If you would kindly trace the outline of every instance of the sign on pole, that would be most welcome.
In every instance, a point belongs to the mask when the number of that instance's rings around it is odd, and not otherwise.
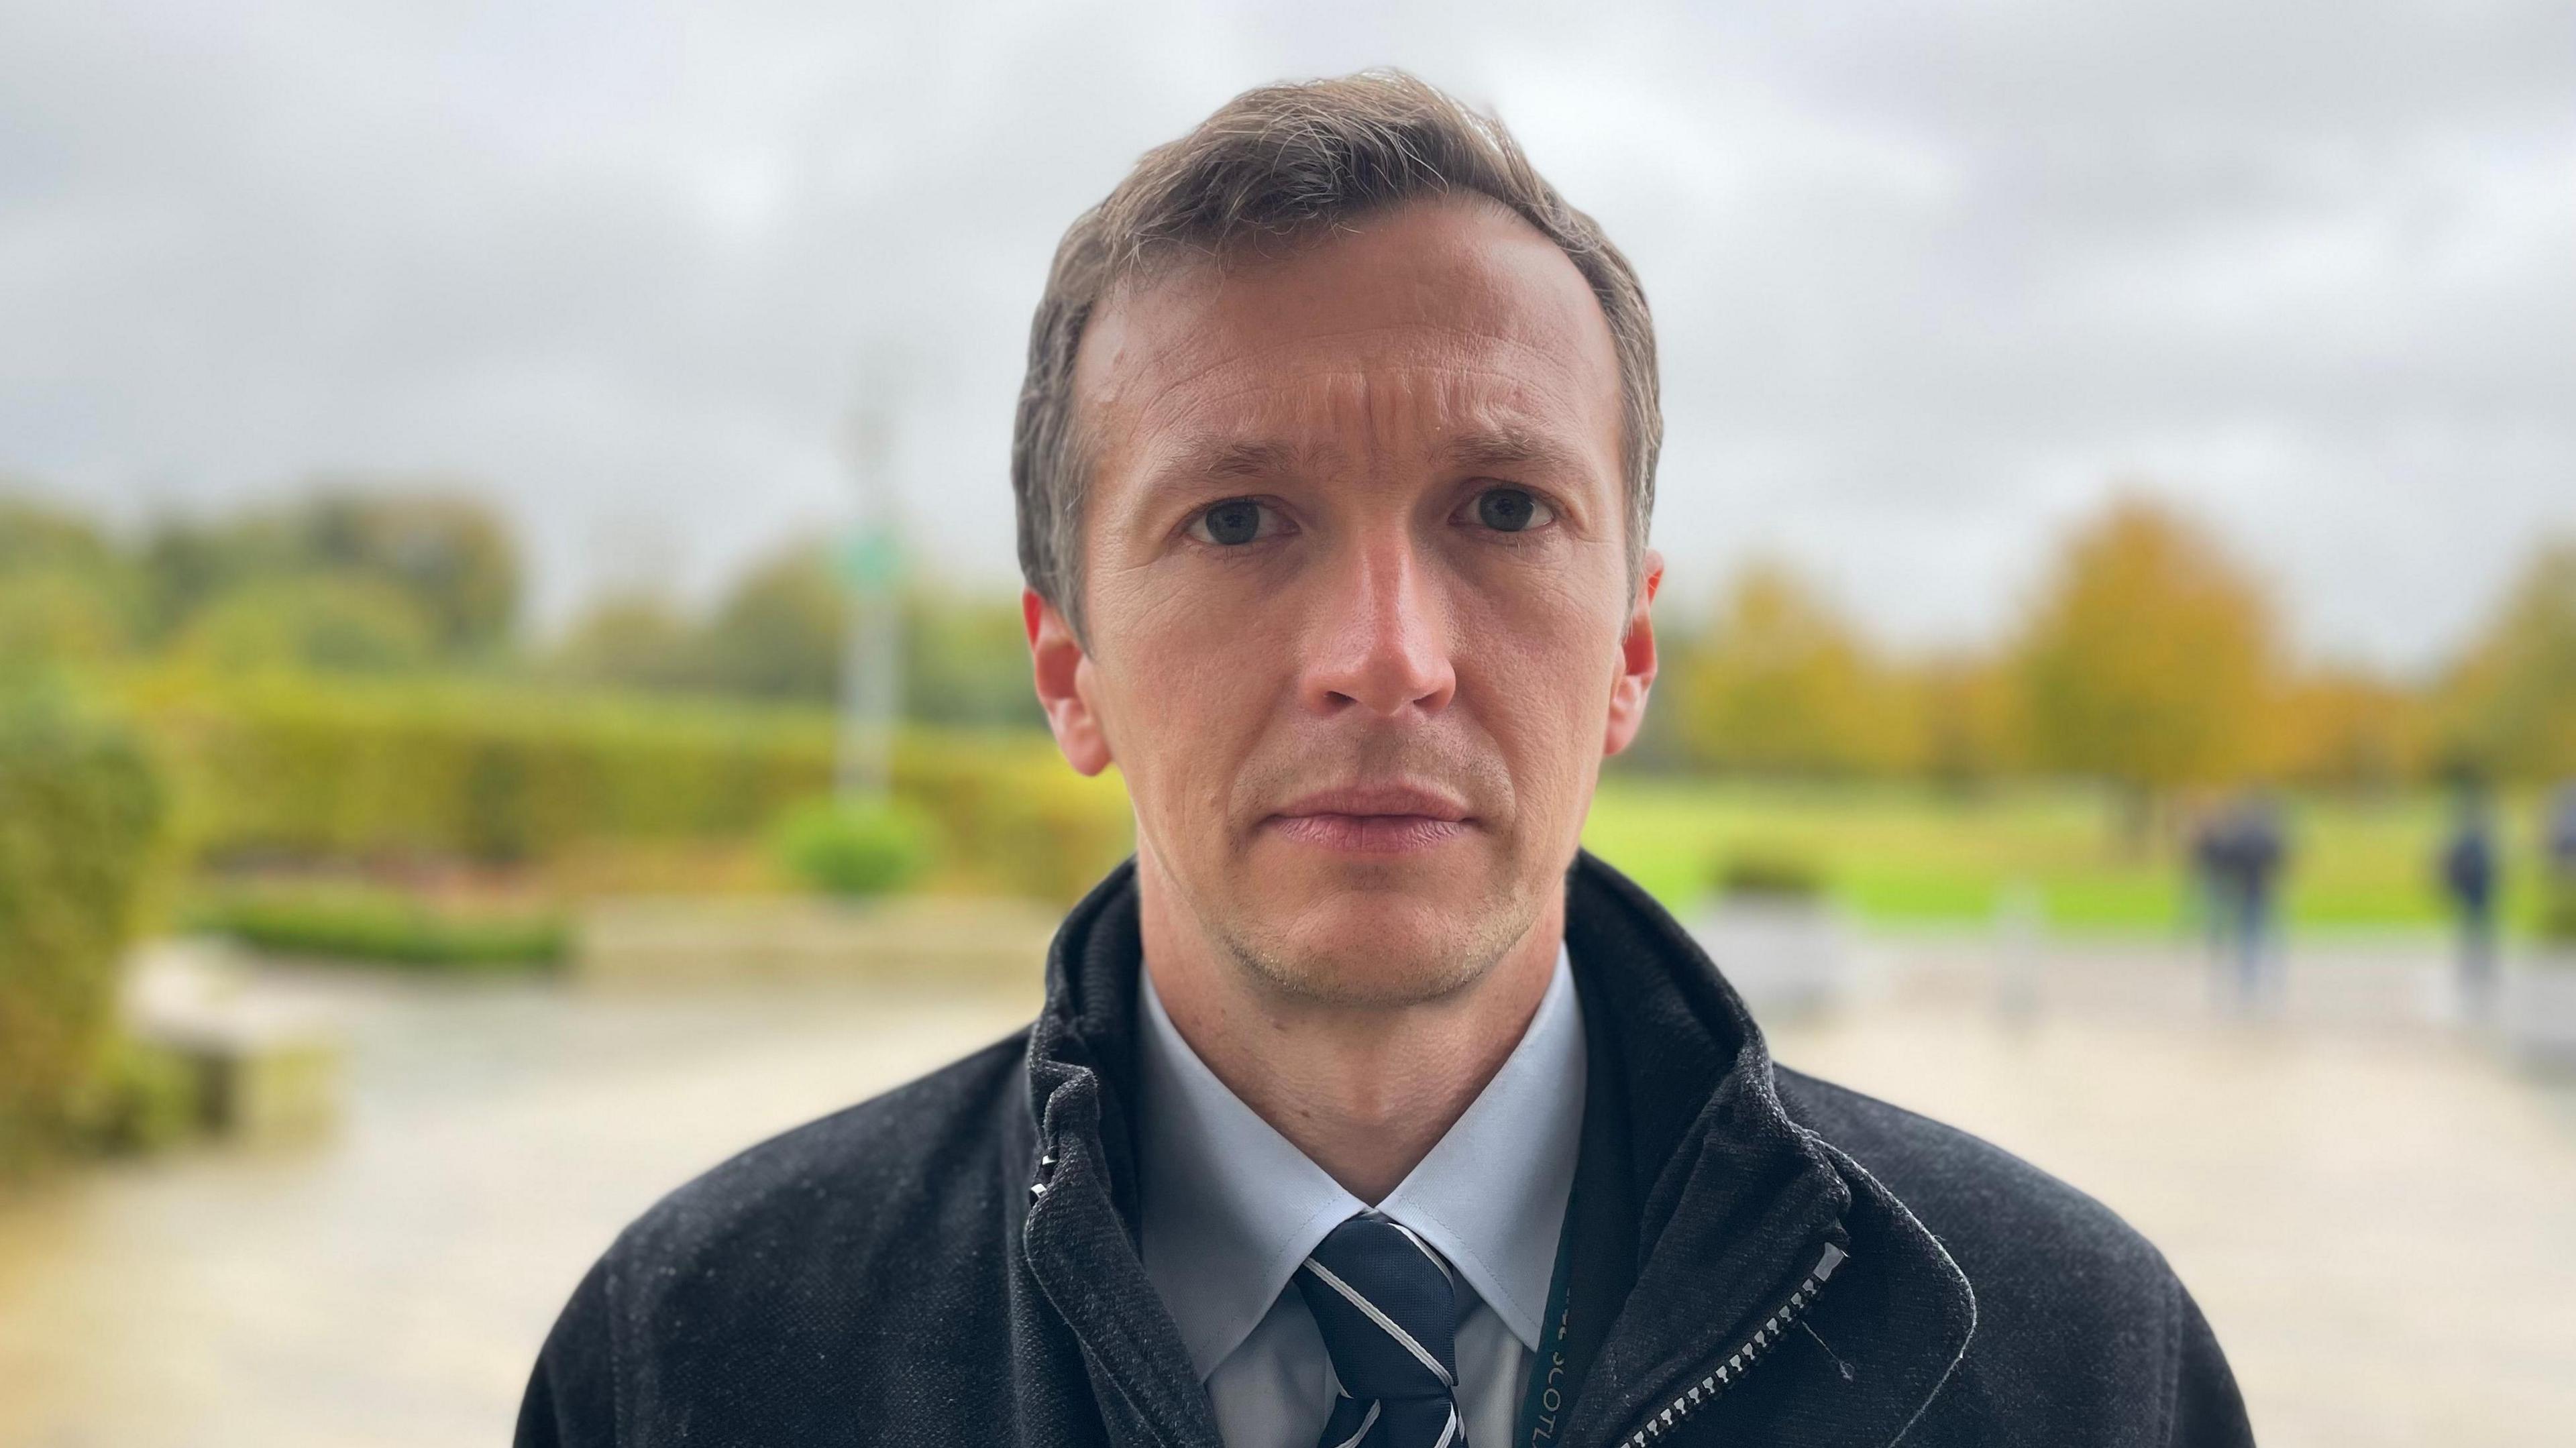
[[[892,746],[901,712],[902,647],[900,582],[904,563],[892,469],[894,417],[889,397],[863,397],[849,428],[849,451],[860,501],[859,519],[835,553],[836,570],[847,588],[851,612],[848,651],[844,661],[841,719],[836,765],[836,789],[844,800],[883,801],[890,791]]]

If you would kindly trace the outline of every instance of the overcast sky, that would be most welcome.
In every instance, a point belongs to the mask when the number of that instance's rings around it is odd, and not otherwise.
[[[1669,434],[1656,536],[1691,607],[1751,553],[1787,554],[1898,644],[1976,641],[2014,617],[2062,531],[2128,481],[2197,509],[2270,578],[2311,649],[2412,668],[2456,644],[2540,533],[2576,528],[2576,5],[2535,3],[2027,3],[1572,6],[903,4],[752,0],[700,7],[462,0],[20,0],[0,7],[0,472],[123,518],[290,493],[317,472],[453,477],[506,507],[529,545],[539,619],[554,623],[602,588],[666,585],[702,599],[748,559],[852,516],[842,424],[867,377],[902,384],[901,480],[910,529],[946,571],[1000,588],[1014,580],[1006,460],[1028,318],[1056,237],[1134,161],[1248,84],[1396,62],[1502,115],[1568,197],[1597,216],[1640,268],[1660,325]]]

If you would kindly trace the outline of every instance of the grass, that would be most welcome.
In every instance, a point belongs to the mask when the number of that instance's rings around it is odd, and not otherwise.
[[[1724,864],[1743,857],[1810,861],[1837,900],[1867,923],[1903,926],[1985,923],[2017,883],[2035,890],[2051,927],[2074,932],[2169,933],[2189,928],[2190,896],[2179,845],[2165,838],[2140,856],[2121,847],[2108,795],[2073,786],[2017,786],[1972,799],[1905,784],[1826,785],[1677,779],[1613,774],[1603,779],[1585,834],[1586,845],[1672,906],[1695,908]],[[2292,852],[2287,902],[2294,927],[2331,930],[2431,930],[2448,919],[2432,868],[2449,820],[2440,794],[2422,791],[2381,798],[2301,797],[2288,802]],[[2508,876],[2507,918],[2526,929],[2536,923],[2539,907],[2528,802],[2507,816],[2505,839],[2514,856]]]
[[[1840,905],[1869,925],[1897,928],[1985,927],[2010,892],[2027,887],[2051,928],[2062,933],[2176,935],[2192,928],[2192,900],[2178,842],[2167,837],[2141,855],[2121,847],[2109,796],[2080,786],[2016,785],[1970,799],[1903,782],[1836,785],[1698,779],[1613,773],[1604,777],[1585,834],[1586,844],[1681,912],[1700,909],[1724,869],[1813,876]],[[189,913],[190,922],[264,950],[443,969],[516,969],[559,962],[568,951],[570,927],[558,908],[530,902],[451,902],[390,886],[344,882],[261,882],[208,888]],[[2302,931],[2434,931],[2448,923],[2432,864],[2450,821],[2443,796],[2429,789],[2375,798],[2308,796],[2289,801],[2291,926]],[[2543,914],[2531,799],[2507,811],[2507,920],[2519,934],[2536,934]],[[762,862],[754,842],[734,842],[718,855],[702,850],[671,860],[656,889],[779,888],[779,882],[732,859]],[[568,897],[640,883],[614,870],[557,892]]]

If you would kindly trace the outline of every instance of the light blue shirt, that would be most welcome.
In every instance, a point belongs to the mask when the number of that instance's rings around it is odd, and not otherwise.
[[[1141,1248],[1146,1272],[1170,1311],[1209,1395],[1227,1448],[1314,1448],[1338,1389],[1325,1344],[1291,1278],[1299,1263],[1335,1226],[1366,1207],[1251,1109],[1213,1074],[1170,1020],[1147,972],[1141,972]],[[1579,1145],[1587,1049],[1567,954],[1561,946],[1553,977],[1521,1041],[1460,1119],[1376,1209],[1425,1239],[1449,1261],[1472,1299],[1455,1336],[1459,1405],[1470,1445],[1508,1445],[1539,1337]]]

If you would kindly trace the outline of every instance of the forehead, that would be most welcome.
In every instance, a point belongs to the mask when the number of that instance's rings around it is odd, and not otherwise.
[[[1418,443],[1441,448],[1470,433],[1544,436],[1596,458],[1616,477],[1620,408],[1616,351],[1598,301],[1572,261],[1554,243],[1498,204],[1479,197],[1411,203],[1362,218],[1283,257],[1192,262],[1116,290],[1088,324],[1077,362],[1074,393],[1105,482],[1166,449],[1248,437],[1315,437],[1359,425],[1410,432]]]

